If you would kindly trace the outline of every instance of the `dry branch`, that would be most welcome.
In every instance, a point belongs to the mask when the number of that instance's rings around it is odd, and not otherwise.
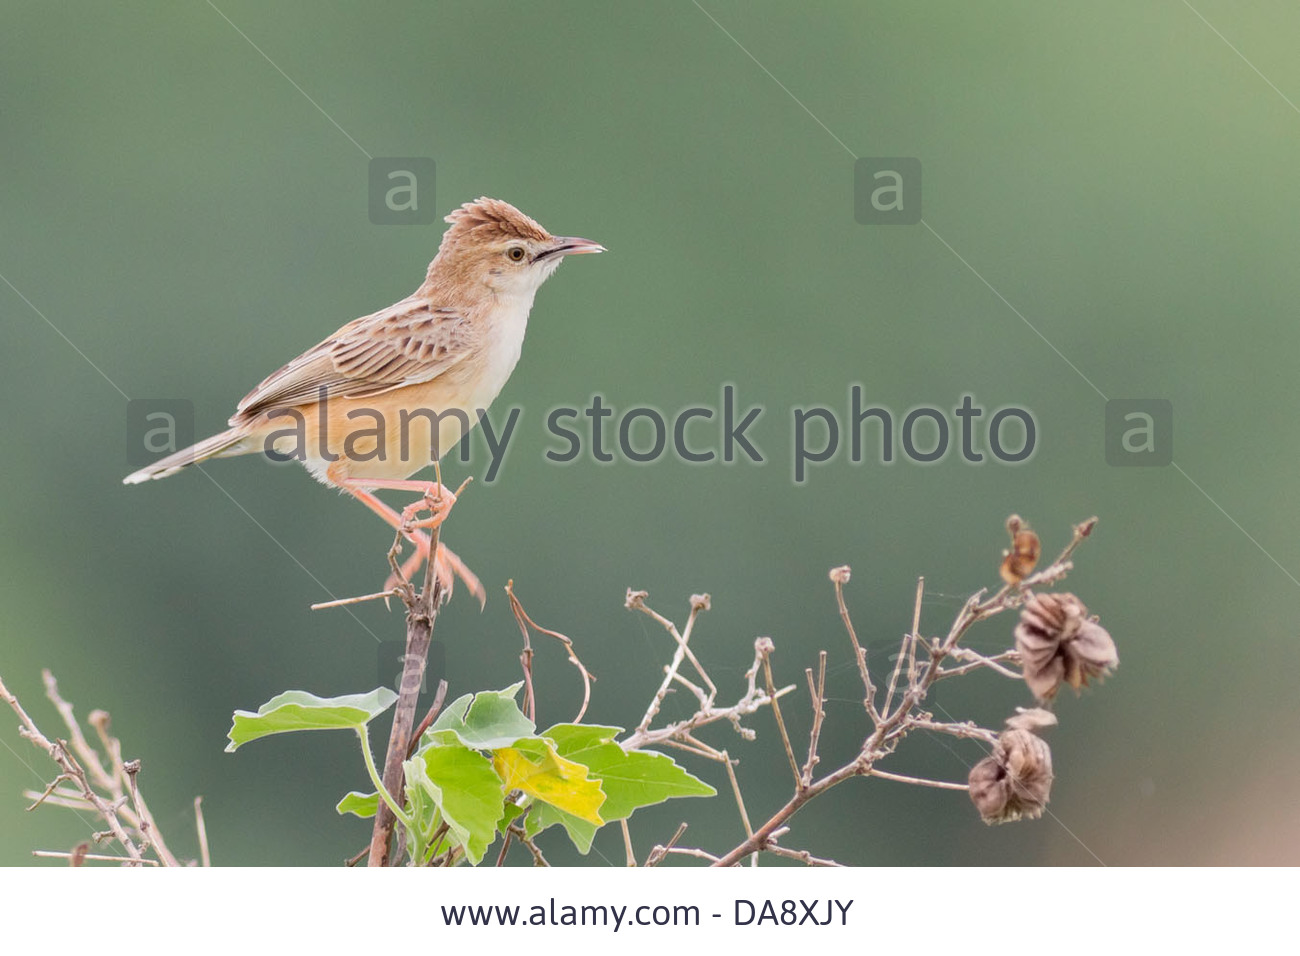
[[[971,785],[898,774],[877,767],[911,731],[922,730],[977,740],[992,747],[1000,740],[999,732],[967,722],[938,721],[921,707],[935,681],[985,669],[1018,681],[1024,676],[1009,666],[1020,662],[1015,649],[987,656],[959,644],[974,624],[1023,605],[1036,588],[1057,583],[1072,569],[1071,555],[1096,526],[1095,517],[1075,526],[1070,542],[1048,567],[1031,574],[1037,555],[1037,537],[1015,517],[1008,523],[1018,550],[1013,574],[1004,560],[1002,572],[1007,582],[988,598],[983,590],[974,593],[963,605],[943,638],[924,639],[919,630],[925,579],[918,580],[911,630],[902,638],[881,706],[876,705],[877,690],[870,673],[866,652],[858,638],[844,596],[844,586],[850,579],[850,570],[846,565],[830,571],[836,602],[864,688],[863,708],[871,728],[854,759],[818,778],[815,773],[818,746],[823,727],[825,652],[821,652],[818,681],[814,682],[811,668],[805,671],[814,716],[806,760],[801,773],[795,765],[793,750],[776,700],[771,702],[786,758],[795,769],[794,794],[756,830],[744,819],[746,839],[713,862],[715,866],[733,866],[764,851],[814,865],[823,863],[805,852],[781,847],[776,840],[789,830],[788,821],[809,802],[847,780],[868,775],[909,785],[970,792]],[[766,652],[759,652],[766,682],[771,688],[770,665]]]
[[[399,530],[388,560],[398,581],[397,589],[407,608],[407,634],[403,670],[385,758],[382,780],[385,789],[400,800],[404,782],[402,765],[411,748],[416,712],[434,627],[444,588],[436,567],[440,527],[434,526],[430,534],[430,547],[423,587],[418,596],[403,575],[394,553],[400,545],[403,533]],[[368,856],[368,867],[390,866],[393,832],[397,818],[385,801],[380,800],[375,816]]]
[[[535,721],[536,702],[534,694],[532,664],[533,651],[530,639],[530,629],[556,640],[564,646],[569,660],[580,673],[583,684],[583,701],[572,723],[580,723],[590,703],[591,686],[595,678],[578,657],[572,640],[563,634],[536,624],[527,613],[514,592],[513,580],[509,580],[505,589],[514,616],[521,633],[524,647],[520,657],[525,677],[525,713]]]
[[[94,728],[103,751],[103,756],[91,745],[75,715],[72,705],[62,697],[54,676],[47,670],[41,672],[46,695],[65,725],[68,737],[51,739],[45,735],[15,697],[0,680],[0,696],[20,718],[20,734],[49,756],[60,771],[42,791],[26,790],[23,795],[32,801],[28,811],[47,805],[94,813],[108,828],[91,836],[95,844],[111,838],[121,847],[122,855],[88,853],[89,844],[83,844],[71,851],[33,850],[37,857],[66,859],[75,866],[87,861],[118,862],[130,866],[153,865],[178,866],[182,863],[171,853],[141,791],[138,778],[142,767],[140,760],[123,761],[121,742],[109,732],[110,720],[107,711],[93,710],[87,719]],[[206,834],[196,800],[196,820],[203,866],[209,864]]]

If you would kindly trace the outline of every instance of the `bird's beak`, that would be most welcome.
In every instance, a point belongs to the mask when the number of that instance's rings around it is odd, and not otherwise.
[[[555,246],[547,254],[569,255],[598,253],[606,251],[602,245],[587,239],[575,237],[557,237]]]

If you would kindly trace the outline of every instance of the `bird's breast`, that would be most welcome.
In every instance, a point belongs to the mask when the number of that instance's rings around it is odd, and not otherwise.
[[[323,411],[319,405],[303,407],[305,465],[317,479],[330,483],[331,476],[403,479],[430,465],[433,460],[450,452],[498,396],[520,358],[531,300],[503,300],[487,319],[469,354],[434,379],[368,397],[331,399]]]
[[[485,323],[486,327],[479,350],[465,361],[466,371],[475,400],[476,407],[486,409],[497,397],[512,373],[520,358],[532,301],[532,295],[502,298]]]

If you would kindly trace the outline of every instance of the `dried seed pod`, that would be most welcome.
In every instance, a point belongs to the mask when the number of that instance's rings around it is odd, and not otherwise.
[[[1007,529],[1011,537],[1011,548],[1005,551],[1000,571],[1003,580],[1010,585],[1018,584],[1033,571],[1040,556],[1041,548],[1039,538],[1018,515],[1011,515],[1007,521]]]
[[[971,800],[986,823],[997,824],[1040,817],[1049,799],[1053,777],[1050,748],[1035,732],[1057,723],[1054,715],[1040,709],[1022,710],[1007,722],[1007,728],[999,736],[992,754],[978,762],[972,769],[968,780]]]
[[[1023,608],[1015,633],[1016,648],[1020,655],[1025,679],[1031,691],[1041,700],[1052,700],[1064,681],[1077,691],[1091,680],[1103,677],[1110,673],[1119,663],[1115,644],[1108,632],[1088,616],[1086,607],[1072,593],[1053,594],[1032,594]]]

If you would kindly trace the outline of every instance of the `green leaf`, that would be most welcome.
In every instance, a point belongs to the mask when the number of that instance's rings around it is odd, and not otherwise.
[[[504,833],[508,827],[512,823],[527,810],[527,806],[511,801],[505,801],[502,814],[497,824],[498,831]]]
[[[494,750],[508,746],[521,738],[535,734],[535,724],[524,715],[514,700],[523,684],[519,682],[501,691],[488,691],[462,696],[446,707],[425,735],[425,747],[453,741],[476,750]]]
[[[408,790],[422,793],[430,799],[456,839],[464,848],[469,862],[476,864],[481,861],[487,848],[494,841],[505,795],[503,782],[483,755],[470,748],[454,745],[434,746],[403,764]]]
[[[362,818],[373,818],[377,812],[379,797],[377,792],[365,793],[353,791],[345,795],[336,806],[336,811],[341,815],[351,813]]]
[[[598,827],[591,823],[555,806],[538,801],[534,805],[525,822],[525,833],[531,839],[547,827],[557,824],[562,825],[571,841],[581,854],[586,855],[590,850]]]
[[[358,730],[393,704],[398,696],[391,689],[380,687],[366,694],[350,695],[331,698],[321,698],[303,691],[289,691],[281,694],[262,705],[256,713],[237,710],[234,714],[226,752],[233,752],[241,745],[264,736],[295,731],[333,729],[349,729]]]
[[[606,823],[626,818],[638,808],[659,803],[671,798],[716,795],[716,790],[686,771],[665,754],[643,751],[626,752],[614,741],[623,728],[593,725],[558,724],[545,731],[544,736],[554,741],[558,755],[589,767],[592,777],[599,779],[607,799],[599,811]]]

